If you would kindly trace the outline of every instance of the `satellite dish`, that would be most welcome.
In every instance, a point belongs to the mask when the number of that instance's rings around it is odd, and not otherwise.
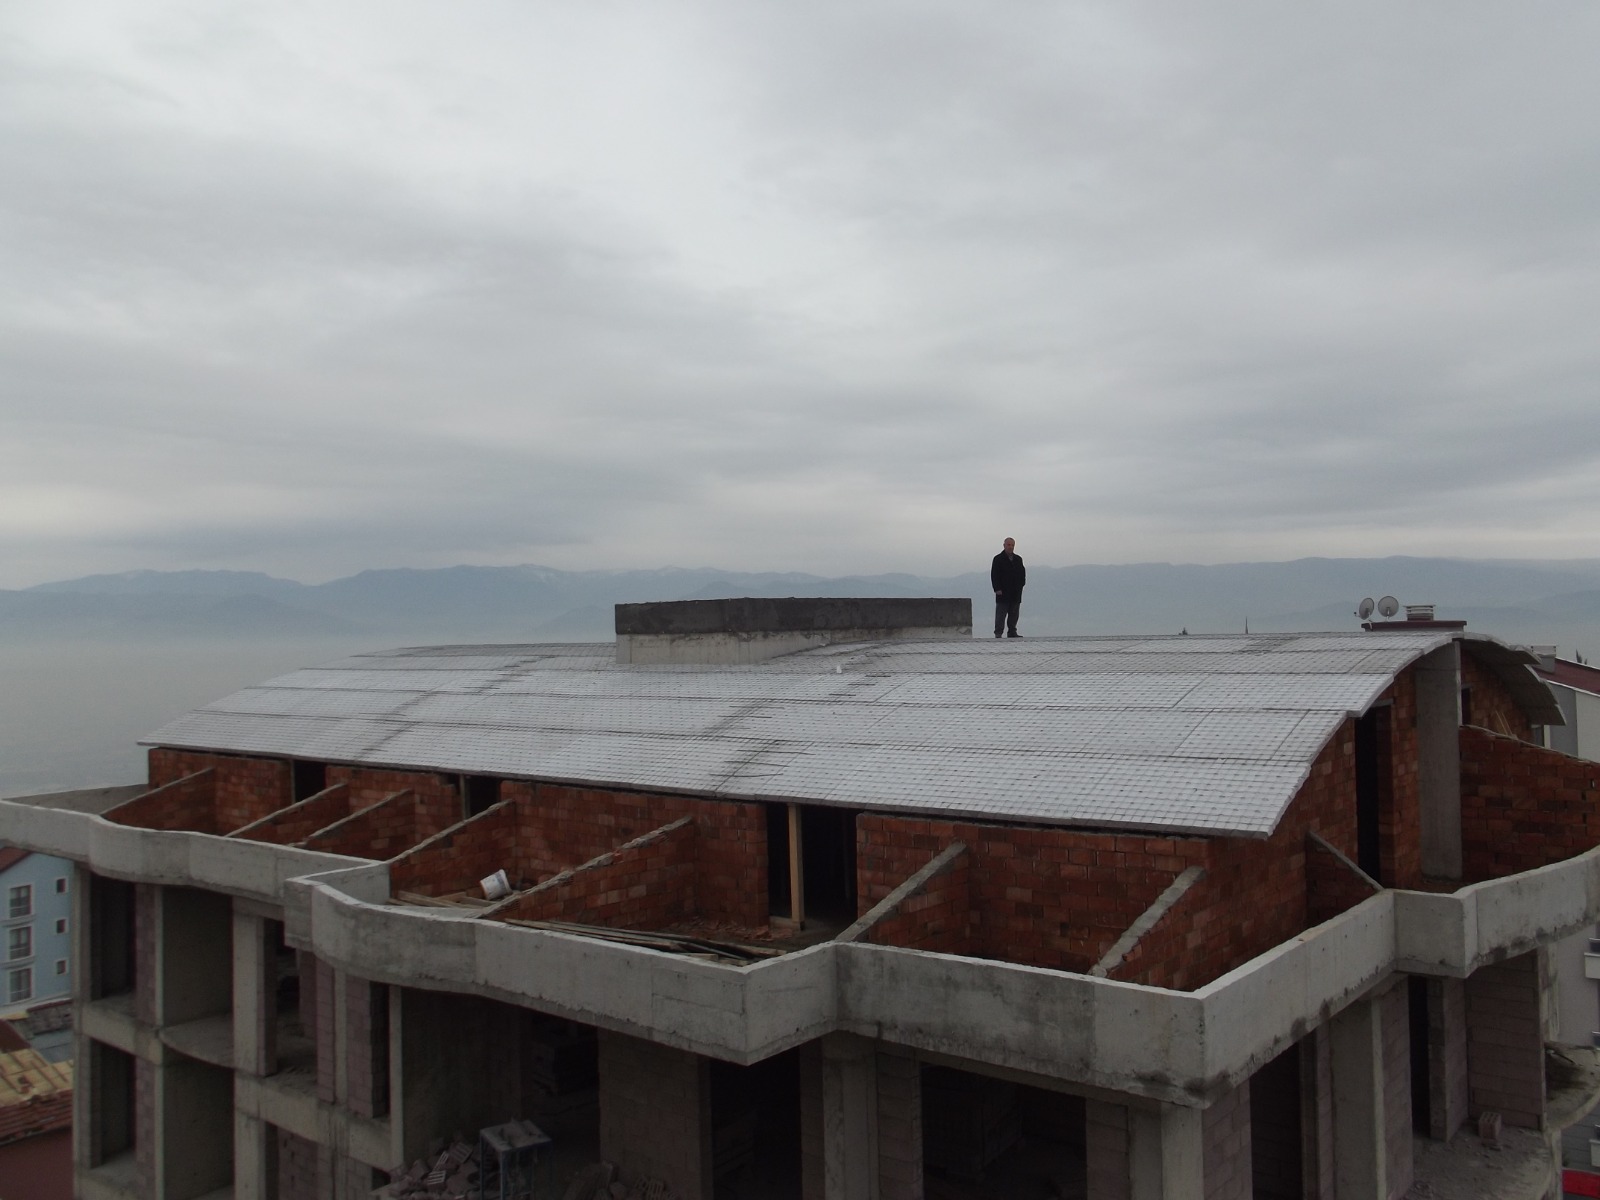
[[[1356,611],[1358,618],[1364,620],[1371,616],[1375,607],[1375,603],[1372,598],[1368,597],[1361,600]]]
[[[1397,614],[1400,606],[1398,601],[1395,597],[1386,595],[1377,602],[1377,610],[1380,615],[1386,618],[1390,618]]]

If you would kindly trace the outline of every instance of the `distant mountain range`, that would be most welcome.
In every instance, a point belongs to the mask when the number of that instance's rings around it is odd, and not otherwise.
[[[931,577],[902,574],[830,577],[791,573],[754,573],[712,568],[570,572],[537,566],[373,570],[318,585],[235,571],[137,571],[50,583],[0,594],[0,639],[351,637],[394,641],[593,641],[612,637],[612,607],[619,602],[746,596],[971,596],[980,633],[991,611],[986,573]],[[1433,603],[1440,617],[1464,618],[1474,628],[1512,641],[1560,644],[1563,653],[1600,649],[1600,560],[1523,561],[1395,557],[1379,559],[1310,559],[1206,566],[1163,564],[1031,566],[1021,628],[1036,635],[1081,634],[1267,631],[1358,628],[1353,612],[1361,597],[1393,594],[1403,603]]]

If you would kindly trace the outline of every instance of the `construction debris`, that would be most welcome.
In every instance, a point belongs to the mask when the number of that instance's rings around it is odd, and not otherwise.
[[[477,1200],[479,1171],[473,1145],[458,1138],[434,1159],[426,1161],[419,1159],[407,1167],[399,1167],[391,1171],[391,1183],[373,1193],[373,1197],[385,1200]]]
[[[648,932],[553,920],[537,921],[514,918],[504,918],[506,924],[573,934],[713,961],[742,964],[780,956],[784,951],[711,938],[660,932]]]

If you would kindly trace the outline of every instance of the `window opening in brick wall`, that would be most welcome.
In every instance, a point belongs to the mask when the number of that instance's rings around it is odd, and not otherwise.
[[[1417,1132],[1428,1135],[1432,1127],[1430,1072],[1429,1063],[1430,1029],[1428,980],[1423,977],[1411,977],[1408,981],[1410,1076],[1411,1104],[1413,1127]]]
[[[1250,1080],[1249,1093],[1253,1200],[1300,1200],[1303,1194],[1303,1139],[1299,1044],[1290,1047],[1258,1070]]]
[[[317,794],[326,789],[326,767],[324,763],[315,761],[295,760],[292,765],[292,798],[297,802]]]
[[[33,973],[30,967],[10,969],[7,974],[7,1003],[19,1003],[31,999],[33,994]]]
[[[801,1200],[801,1129],[799,1051],[791,1050],[746,1067],[713,1060],[710,1064],[710,1081],[714,1200],[739,1200],[757,1196],[774,1200]]]
[[[1460,691],[1460,724],[1466,726],[1474,724],[1472,708],[1472,687],[1462,687]]]
[[[501,781],[498,777],[465,775],[462,778],[462,790],[465,816],[470,817],[478,815],[499,802],[501,795]]]
[[[33,890],[31,884],[14,885],[8,889],[7,918],[14,919],[25,918],[32,915],[33,908],[32,895]]]
[[[89,1048],[93,1082],[89,1104],[89,1160],[91,1166],[99,1166],[133,1149],[136,1141],[135,1065],[132,1056],[98,1041],[90,1041]]]
[[[1388,722],[1391,708],[1375,706],[1355,722],[1356,813],[1357,823],[1357,866],[1375,880],[1384,884],[1381,859],[1381,833],[1380,722]]]
[[[135,981],[135,888],[132,884],[94,874],[89,880],[90,925],[89,930],[89,977],[90,999],[100,999],[133,991]]]

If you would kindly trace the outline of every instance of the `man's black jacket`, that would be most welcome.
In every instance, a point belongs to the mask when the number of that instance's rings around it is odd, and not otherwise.
[[[991,569],[991,588],[998,593],[997,601],[1009,604],[1020,603],[1026,579],[1025,569],[1022,558],[1014,553],[1009,556],[1003,551],[994,557]]]

